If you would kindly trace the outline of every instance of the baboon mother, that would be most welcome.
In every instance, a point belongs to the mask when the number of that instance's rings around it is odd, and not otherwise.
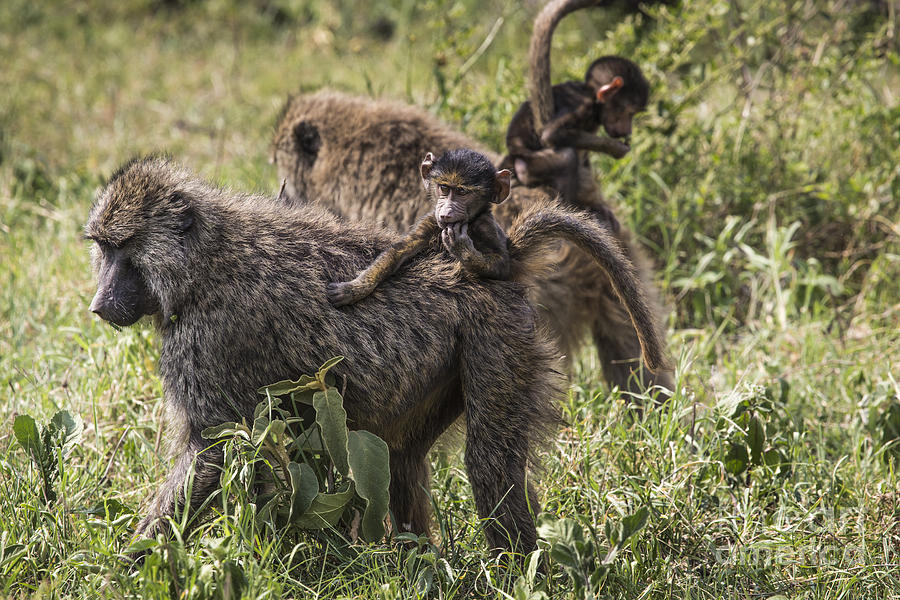
[[[418,181],[418,161],[428,150],[437,153],[460,147],[476,148],[498,163],[499,157],[471,139],[438,121],[434,116],[419,108],[386,101],[376,101],[331,91],[322,91],[289,99],[277,125],[272,153],[290,203],[314,202],[347,219],[406,231],[418,217],[431,209]],[[570,244],[559,244],[550,268],[540,274],[529,292],[543,322],[549,325],[561,352],[569,357],[581,347],[587,334],[594,338],[606,380],[622,389],[641,392],[654,383],[673,389],[672,373],[664,371],[654,374],[642,366],[640,344],[624,308],[617,298],[607,276],[589,256]],[[614,235],[635,267],[657,322],[662,337],[664,312],[655,287],[649,260],[623,226]],[[506,229],[521,212],[548,195],[545,189],[514,186],[508,200],[494,209],[495,218]]]
[[[370,226],[346,224],[317,207],[299,206],[291,210],[272,198],[238,195],[213,187],[163,158],[131,161],[113,175],[91,210],[84,236],[94,241],[92,253],[99,284],[90,309],[111,323],[126,327],[151,314],[161,342],[159,368],[167,409],[181,433],[177,461],[138,527],[138,534],[149,535],[164,528],[179,506],[198,507],[218,486],[222,452],[201,436],[203,429],[229,420],[252,419],[257,387],[312,371],[334,354],[346,357],[332,372],[346,378],[345,405],[351,426],[381,435],[390,448],[390,504],[398,529],[427,533],[429,521],[427,450],[449,425],[464,413],[466,425],[465,463],[479,516],[492,518],[485,531],[490,547],[532,550],[537,538],[530,510],[537,510],[536,498],[527,494],[526,469],[533,446],[557,423],[554,399],[562,392],[553,368],[554,352],[538,335],[530,305],[520,284],[503,281],[476,281],[464,276],[453,258],[438,252],[423,252],[360,304],[337,309],[326,300],[326,283],[351,277],[400,237]],[[185,479],[193,462],[195,471],[191,498],[183,499]]]

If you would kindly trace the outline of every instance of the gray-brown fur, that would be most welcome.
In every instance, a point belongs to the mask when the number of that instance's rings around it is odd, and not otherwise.
[[[468,147],[482,150],[496,165],[499,156],[444,124],[423,109],[386,101],[374,101],[327,90],[290,99],[276,128],[273,157],[280,177],[287,179],[287,193],[290,203],[314,202],[343,217],[365,223],[376,223],[405,231],[431,207],[417,189],[417,162],[425,151],[441,152],[454,147]],[[606,275],[593,258],[571,244],[561,243],[550,249],[544,258],[550,265],[535,278],[529,294],[543,321],[550,329],[562,353],[571,357],[589,337],[595,341],[607,381],[624,389],[643,392],[651,383],[673,388],[671,373],[665,370],[653,375],[640,368],[640,344],[625,308],[618,299]],[[663,308],[653,282],[652,264],[625,228],[614,233],[617,241],[634,267],[643,288],[659,337],[664,340]],[[514,219],[530,206],[549,197],[543,188],[513,187],[509,199],[493,209],[498,223],[508,231]],[[315,132],[319,143],[314,154],[296,146],[296,127]],[[596,184],[587,180],[584,188],[596,190]]]
[[[561,394],[561,383],[553,371],[555,353],[541,337],[521,283],[464,277],[457,263],[442,253],[422,253],[360,304],[337,310],[325,299],[325,283],[350,277],[399,237],[369,224],[347,224],[320,208],[308,205],[289,208],[274,198],[236,194],[204,183],[191,173],[161,158],[131,162],[113,176],[92,208],[84,234],[96,242],[95,263],[100,279],[92,310],[114,322],[131,323],[134,311],[122,308],[120,300],[134,296],[134,290],[119,290],[106,263],[118,252],[123,268],[153,297],[136,311],[152,312],[160,344],[159,372],[166,404],[180,428],[183,450],[138,527],[138,535],[153,535],[184,503],[183,484],[192,462],[196,465],[190,508],[195,509],[218,485],[222,452],[200,437],[202,429],[232,419],[252,419],[257,387],[314,370],[332,355],[346,356],[332,371],[346,380],[345,405],[351,426],[381,435],[390,448],[392,511],[399,529],[428,532],[429,519],[427,451],[446,428],[464,414],[467,434],[465,462],[480,517],[495,516],[485,529],[489,546],[530,550],[537,536],[529,508],[536,511],[537,499],[528,493],[526,470],[531,452],[558,419],[554,399]]]

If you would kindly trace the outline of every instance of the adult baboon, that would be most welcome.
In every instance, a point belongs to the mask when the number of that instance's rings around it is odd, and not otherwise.
[[[499,157],[421,109],[388,101],[375,101],[331,91],[322,91],[290,99],[278,121],[272,155],[280,177],[286,180],[285,192],[289,203],[314,202],[347,219],[390,226],[404,232],[432,208],[418,190],[418,161],[428,151],[439,153],[458,147],[473,147],[487,154],[496,165]],[[539,275],[529,291],[543,322],[549,325],[561,351],[570,358],[589,334],[593,336],[607,381],[622,388],[642,393],[651,383],[673,388],[671,374],[665,370],[653,375],[640,366],[640,344],[625,309],[616,296],[604,271],[586,254],[570,244],[560,244],[550,251],[552,266]],[[663,310],[653,283],[650,262],[623,227],[614,234],[636,270],[662,335]],[[548,197],[544,188],[513,187],[509,199],[493,208],[496,220],[507,231],[515,218],[532,204]]]
[[[337,309],[326,300],[326,283],[350,277],[400,237],[367,224],[347,224],[315,206],[301,205],[289,208],[275,198],[237,195],[209,185],[163,158],[148,158],[127,163],[113,175],[91,210],[84,237],[95,241],[92,252],[99,287],[89,309],[107,321],[123,327],[151,314],[161,343],[159,365],[166,406],[179,431],[180,454],[137,529],[144,536],[162,530],[180,505],[195,509],[218,487],[222,451],[201,437],[203,429],[229,420],[252,419],[257,387],[312,371],[327,358],[340,353],[346,357],[333,371],[346,379],[345,402],[349,424],[381,436],[390,447],[391,507],[399,529],[427,533],[429,524],[427,451],[446,428],[464,413],[466,426],[465,464],[480,517],[492,517],[485,532],[490,547],[531,550],[537,538],[530,511],[539,509],[536,498],[528,493],[526,470],[532,450],[558,420],[554,399],[561,394],[561,382],[553,368],[555,352],[541,337],[522,283],[467,277],[454,259],[442,251],[421,253],[360,303]],[[513,265],[529,269],[547,239],[578,222],[589,250],[601,227],[588,218],[545,204],[524,215],[508,229]],[[190,499],[183,498],[185,478],[193,462],[196,470]]]

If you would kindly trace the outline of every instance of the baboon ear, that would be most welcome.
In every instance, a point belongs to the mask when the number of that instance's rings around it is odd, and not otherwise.
[[[624,86],[624,81],[622,77],[616,76],[610,83],[603,86],[596,91],[596,100],[601,103],[604,103],[610,99],[619,90]]]
[[[428,190],[428,178],[433,166],[434,160],[434,156],[431,152],[427,152],[420,166],[420,172],[423,186],[426,192]]]
[[[510,193],[511,177],[511,172],[507,169],[502,169],[504,170],[497,171],[495,177],[495,192],[491,202],[497,203],[501,203],[507,199]]]
[[[194,224],[194,216],[193,211],[190,209],[181,215],[181,219],[179,224],[179,228],[182,233],[186,232],[191,229]]]
[[[296,148],[303,153],[316,156],[321,148],[321,138],[318,128],[312,123],[308,121],[301,121],[293,126],[293,135]]]
[[[171,200],[178,215],[177,229],[182,233],[188,231],[194,225],[194,213],[191,200],[186,194],[180,192],[176,192],[172,195]]]

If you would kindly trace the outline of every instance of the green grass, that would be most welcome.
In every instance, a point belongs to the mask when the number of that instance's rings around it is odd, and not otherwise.
[[[635,414],[626,396],[603,385],[594,353],[580,355],[564,409],[566,425],[542,453],[541,502],[550,519],[567,518],[580,524],[590,541],[588,559],[599,560],[608,547],[604,528],[643,507],[649,508],[648,524],[629,541],[591,592],[599,597],[682,598],[886,598],[900,596],[900,482],[895,470],[900,432],[900,48],[897,14],[839,1],[789,3],[742,0],[650,9],[651,18],[595,10],[563,22],[554,41],[554,80],[577,77],[595,56],[616,52],[632,56],[644,67],[654,89],[650,110],[638,119],[632,154],[617,163],[597,157],[605,189],[621,218],[651,250],[672,311],[670,349],[678,363],[678,390],[670,403]],[[511,0],[367,3],[187,1],[175,8],[150,0],[103,6],[72,2],[61,6],[12,0],[0,6],[0,385],[0,597],[336,597],[365,598],[578,597],[568,570],[554,557],[542,574],[505,566],[486,553],[457,444],[452,440],[434,452],[432,488],[442,546],[363,545],[271,527],[254,519],[253,498],[237,484],[212,500],[215,517],[186,540],[175,540],[140,564],[122,562],[139,509],[167,469],[165,445],[158,432],[165,420],[152,331],[144,325],[118,332],[88,315],[93,282],[81,228],[94,194],[114,167],[136,153],[167,151],[205,176],[238,189],[277,192],[276,175],[266,159],[275,117],[288,93],[328,86],[419,103],[498,149],[510,114],[524,97],[525,49],[532,13]],[[43,423],[65,408],[86,422],[80,443],[64,460],[55,503],[44,502],[38,472],[13,435],[14,415],[30,414]],[[387,41],[369,26],[373,15],[389,18],[397,28]],[[496,34],[482,55],[476,51],[496,26]]]

